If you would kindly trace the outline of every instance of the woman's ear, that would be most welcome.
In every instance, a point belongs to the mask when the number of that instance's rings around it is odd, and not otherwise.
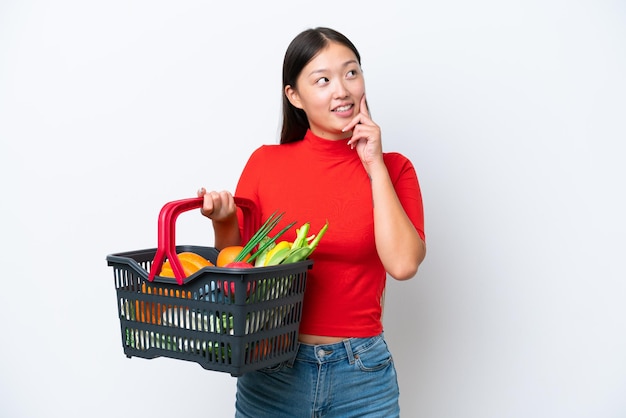
[[[299,109],[302,109],[301,101],[297,92],[291,85],[287,85],[286,87],[285,85],[285,94],[290,103],[295,107]]]

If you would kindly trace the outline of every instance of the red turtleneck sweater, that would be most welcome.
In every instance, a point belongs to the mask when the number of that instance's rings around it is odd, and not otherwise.
[[[346,140],[333,141],[317,137],[309,130],[303,140],[289,144],[260,146],[250,157],[239,180],[235,195],[252,199],[260,210],[261,219],[265,220],[273,211],[286,212],[275,232],[292,221],[297,221],[296,228],[306,222],[311,224],[310,234],[316,234],[328,220],[329,228],[311,257],[315,263],[308,274],[300,332],[307,334],[346,337],[369,337],[382,333],[381,310],[381,299],[387,275],[375,249],[371,184],[356,151],[349,147]],[[419,234],[424,240],[423,211],[421,194],[414,166],[406,157],[397,153],[384,153],[384,160],[399,199]],[[295,226],[280,239],[291,241],[295,238]]]

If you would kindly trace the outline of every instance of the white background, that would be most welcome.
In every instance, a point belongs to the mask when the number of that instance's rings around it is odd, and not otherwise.
[[[384,323],[399,375],[403,417],[452,418],[609,418],[626,416],[626,309],[624,167],[623,143],[626,136],[626,7],[622,1],[335,1],[34,1],[0,0],[0,126],[2,277],[0,292],[0,416],[13,418],[63,416],[232,417],[235,379],[228,374],[206,371],[196,364],[166,359],[127,359],[122,352],[112,270],[105,262],[108,253],[155,247],[158,210],[168,201],[193,196],[198,187],[233,190],[246,158],[260,144],[277,142],[280,119],[280,72],[285,47],[298,32],[312,26],[330,26],[350,36],[362,54],[371,112],[383,131],[384,150],[402,152],[414,162],[423,189],[429,253],[416,279],[389,283]],[[194,211],[179,217],[177,243],[212,245],[210,224]]]

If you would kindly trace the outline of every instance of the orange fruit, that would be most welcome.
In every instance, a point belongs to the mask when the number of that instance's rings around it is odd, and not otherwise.
[[[290,338],[289,334],[285,334],[277,337],[277,340],[278,346],[280,350],[288,351],[290,348]]]
[[[208,266],[213,266],[213,264],[198,254],[191,252],[182,252],[178,254],[179,260],[186,276],[190,276],[191,275],[202,268]],[[159,275],[163,277],[175,277],[169,260],[163,263],[161,272]]]
[[[218,254],[216,261],[216,267],[223,267],[230,263],[234,261],[234,260],[244,248],[243,246],[229,246],[222,249]],[[246,261],[251,256],[248,254],[243,261]]]
[[[136,320],[140,322],[145,322],[153,324],[161,324],[161,315],[163,311],[158,309],[159,305],[158,303],[140,301],[136,299],[135,304],[136,302]],[[141,293],[156,294],[156,289],[153,293],[153,289],[146,286],[146,284],[144,281],[141,288]]]
[[[191,252],[182,252],[178,254],[179,259],[183,260],[183,259],[188,261],[196,266],[197,270],[207,266],[213,266],[213,263],[198,254]]]
[[[258,362],[263,360],[267,357],[271,350],[271,344],[268,339],[264,339],[257,342],[254,346],[252,357],[252,361]]]
[[[180,263],[186,276],[193,274],[197,269],[196,265],[189,261],[183,258],[179,258]],[[161,271],[160,276],[165,277],[174,277],[173,270],[169,261],[169,260],[164,263]]]

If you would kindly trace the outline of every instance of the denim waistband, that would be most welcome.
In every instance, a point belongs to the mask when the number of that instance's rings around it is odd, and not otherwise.
[[[383,333],[373,337],[359,338],[349,338],[337,343],[330,344],[312,345],[299,342],[296,357],[287,363],[292,365],[295,360],[320,364],[348,360],[350,364],[354,363],[355,359],[358,358],[359,354],[378,342],[384,338]]]

